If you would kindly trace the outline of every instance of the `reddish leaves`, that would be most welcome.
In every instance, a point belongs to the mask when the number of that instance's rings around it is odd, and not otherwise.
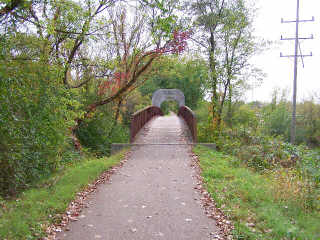
[[[186,49],[187,45],[187,41],[191,35],[191,31],[183,31],[185,32],[173,31],[173,39],[168,42],[162,47],[157,48],[148,52],[136,55],[132,61],[135,63],[130,65],[137,67],[142,60],[143,59],[148,56],[156,55],[160,55],[168,53],[175,54],[180,54]],[[103,97],[108,91],[110,95],[114,94],[124,85],[130,81],[133,76],[132,72],[137,69],[128,69],[124,71],[118,71],[114,73],[112,77],[102,82],[99,87],[98,91],[98,95]],[[119,67],[129,66],[128,62],[127,51],[124,56],[123,55],[122,65],[124,65]]]
[[[119,71],[114,73],[112,78],[110,79],[108,79],[100,84],[98,91],[98,95],[101,96],[107,93],[108,89],[112,95],[113,94],[117,92],[123,84],[128,82],[131,76],[131,74],[127,72],[123,72]]]
[[[190,37],[192,33],[189,31],[182,32],[174,31],[173,34],[173,39],[166,44],[165,45],[164,47],[157,49],[158,52],[163,54],[165,53],[180,54],[186,49],[187,45],[187,41]]]

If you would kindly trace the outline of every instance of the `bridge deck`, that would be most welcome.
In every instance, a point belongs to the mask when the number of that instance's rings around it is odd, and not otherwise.
[[[206,216],[200,204],[200,195],[194,188],[196,184],[195,173],[191,167],[190,146],[178,144],[186,143],[186,127],[183,120],[174,115],[159,117],[149,122],[137,136],[135,143],[151,143],[153,144],[133,147],[131,156],[126,164],[116,173],[112,177],[112,183],[101,185],[98,192],[91,197],[89,208],[85,208],[79,221],[70,224],[70,231],[61,233],[58,239],[77,239],[144,240],[156,239],[177,240],[196,240],[212,239],[212,233],[217,230],[214,221]],[[162,145],[165,143],[178,143],[170,145]]]

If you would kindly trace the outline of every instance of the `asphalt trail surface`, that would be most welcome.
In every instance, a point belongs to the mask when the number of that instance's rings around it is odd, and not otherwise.
[[[187,130],[183,120],[173,115],[153,119],[142,129],[136,138],[135,143],[153,143],[150,146],[146,145],[134,147],[128,160],[122,168],[112,176],[111,181],[98,187],[98,191],[90,196],[88,200],[88,207],[81,212],[78,221],[69,223],[69,231],[65,231],[58,234],[57,239],[75,240],[90,239],[121,240],[150,240],[154,239],[177,240],[200,240],[211,239],[217,229],[214,221],[206,216],[201,206],[200,195],[194,188],[196,184],[195,171],[191,167],[190,146],[184,145],[162,145],[165,143],[187,143]],[[161,145],[154,145],[160,142]]]

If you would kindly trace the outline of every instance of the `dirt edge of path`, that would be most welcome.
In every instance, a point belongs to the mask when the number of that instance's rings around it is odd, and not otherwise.
[[[212,240],[232,240],[233,238],[232,233],[231,233],[234,228],[233,224],[223,212],[220,208],[217,207],[214,201],[211,196],[208,192],[205,187],[205,183],[203,177],[201,176],[202,172],[200,165],[200,161],[198,156],[191,149],[190,152],[191,163],[191,167],[195,170],[196,174],[194,177],[196,178],[197,182],[196,186],[194,187],[199,193],[201,197],[201,204],[207,216],[208,217],[215,220],[216,224],[220,231],[220,232],[212,236]]]
[[[47,236],[40,240],[55,240],[57,233],[62,232],[63,230],[67,231],[71,230],[68,227],[68,223],[73,221],[77,221],[80,214],[83,209],[88,207],[87,200],[89,196],[96,192],[97,192],[98,186],[109,182],[112,175],[118,171],[127,162],[131,155],[132,151],[131,148],[124,156],[122,160],[117,164],[104,172],[94,181],[86,186],[82,191],[77,193],[75,200],[71,201],[63,214],[56,214],[53,218],[60,220],[60,223],[52,224],[48,227],[46,229]]]
[[[46,230],[47,236],[40,239],[45,240],[55,240],[58,233],[64,230],[69,232],[68,223],[70,222],[79,220],[77,219],[83,209],[89,207],[86,201],[90,195],[97,192],[98,186],[106,183],[110,182],[110,177],[115,173],[121,169],[123,165],[127,162],[133,150],[129,150],[125,155],[123,159],[116,165],[104,172],[93,182],[87,185],[84,190],[76,194],[76,198],[72,201],[71,201],[66,210],[63,214],[57,214],[54,218],[62,220],[60,223],[50,225]],[[231,233],[234,228],[231,221],[227,217],[220,208],[217,207],[214,201],[206,189],[204,180],[201,175],[202,171],[200,167],[200,161],[198,156],[190,149],[190,153],[191,163],[190,167],[195,170],[195,178],[197,182],[194,188],[200,195],[201,205],[207,217],[215,220],[219,231],[212,236],[212,240],[232,240],[233,238]]]

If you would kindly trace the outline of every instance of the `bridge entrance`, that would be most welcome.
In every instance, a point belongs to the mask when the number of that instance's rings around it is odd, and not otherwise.
[[[196,118],[194,114],[191,109],[185,106],[185,97],[182,91],[175,89],[160,89],[153,93],[152,102],[152,106],[147,107],[133,114],[131,123],[130,132],[130,143],[134,142],[134,138],[140,130],[148,121],[156,116],[163,116],[163,113],[161,109],[161,104],[165,101],[171,101],[173,100],[177,102],[179,106],[179,110],[178,115],[179,117],[183,118],[189,129],[193,140],[196,143],[197,139]]]
[[[162,101],[161,107],[160,107],[164,115],[168,115],[169,114],[172,112],[173,113],[178,114],[179,109],[179,105],[177,101],[173,100],[167,100],[163,102]]]
[[[178,89],[160,89],[155,92],[154,93],[152,97],[152,105],[160,108],[162,103],[165,101],[175,101],[178,103],[179,107],[185,106],[185,97],[182,91]]]
[[[192,145],[199,144],[197,141],[197,124],[196,117],[193,111],[185,105],[185,98],[183,92],[177,89],[160,89],[153,93],[152,101],[152,105],[140,110],[133,114],[131,118],[130,135],[130,144],[117,144],[113,143],[111,147],[111,154],[112,154],[126,147],[133,146],[165,146],[168,148],[173,146],[186,145]],[[181,130],[181,121],[177,121],[177,116],[168,116],[157,119],[158,116],[162,116],[164,115],[160,107],[164,101],[172,101],[172,100],[177,102],[179,109],[178,117],[184,120],[183,126],[185,123],[191,132],[192,142],[183,143],[172,141],[174,139],[182,132],[187,133]],[[160,137],[150,138],[146,135],[149,131],[164,132],[160,134],[169,134],[160,139]],[[135,137],[140,130],[145,131],[141,136],[147,137],[145,141],[140,142]],[[205,143],[199,143],[202,145],[215,149],[215,144]],[[153,118],[155,120],[147,127],[151,128],[144,128],[144,125]],[[168,120],[173,118],[173,122]],[[158,122],[160,121],[165,121],[162,123]],[[174,136],[169,137],[170,134]],[[178,131],[175,131],[176,127]]]

